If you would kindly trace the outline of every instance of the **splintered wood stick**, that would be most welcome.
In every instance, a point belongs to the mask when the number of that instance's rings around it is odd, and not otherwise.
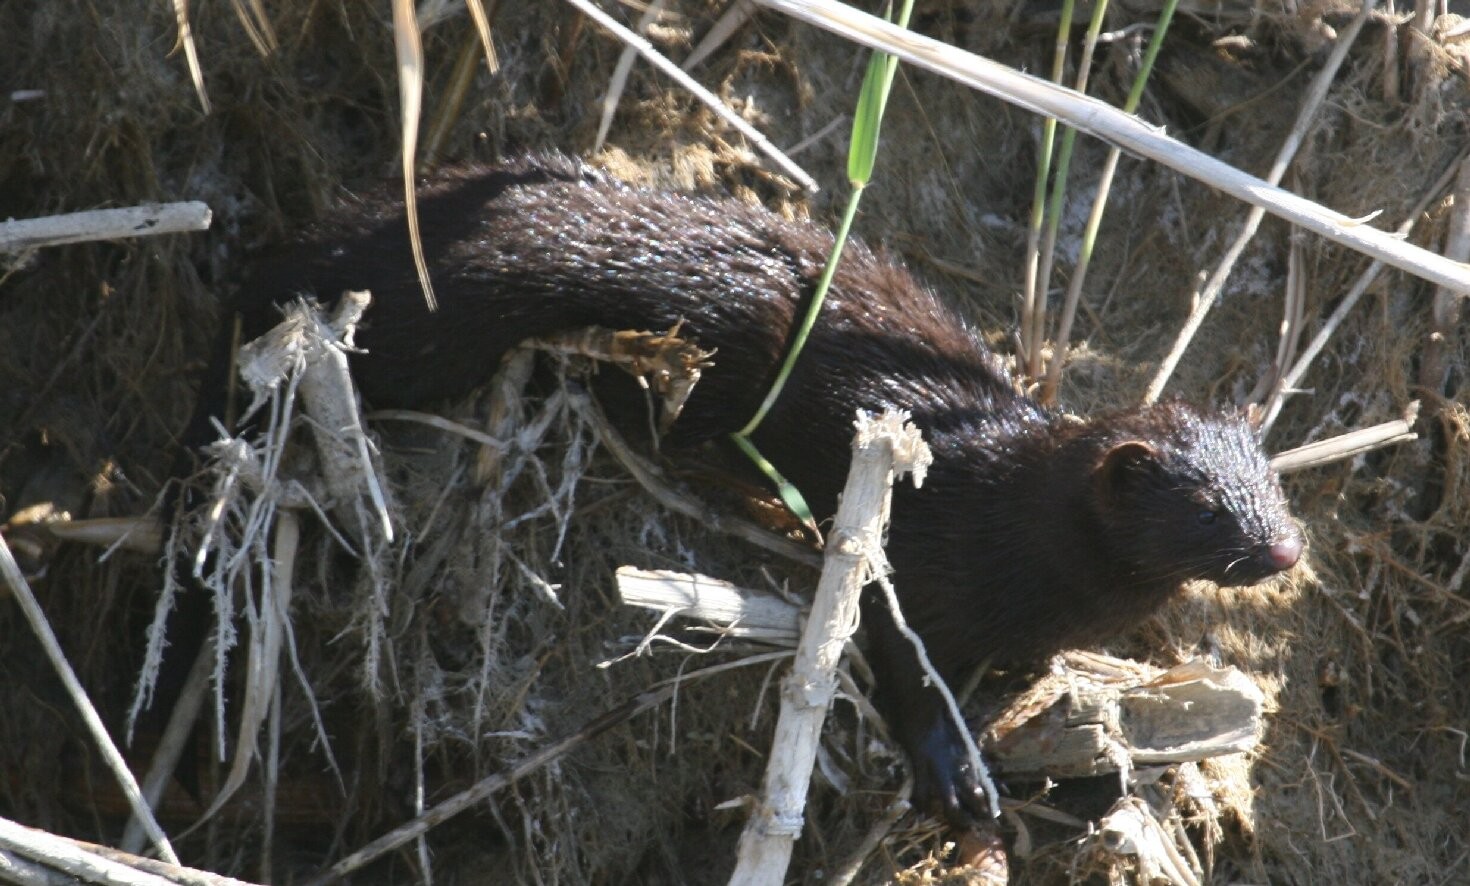
[[[122,208],[94,210],[30,219],[0,221],[0,253],[15,253],[37,248],[90,241],[122,239],[141,236],[194,231],[208,229],[213,214],[207,205],[197,200],[162,204],[147,204]]]
[[[919,484],[932,456],[905,414],[889,411],[878,417],[859,415],[852,462],[828,542],[822,574],[790,674],[783,682],[780,709],[761,798],[742,835],[732,885],[782,884],[795,842],[802,829],[805,804],[824,720],[836,688],[835,672],[845,645],[858,626],[858,598],[874,571],[872,552],[880,547],[889,517],[892,485],[897,475],[912,473]]]

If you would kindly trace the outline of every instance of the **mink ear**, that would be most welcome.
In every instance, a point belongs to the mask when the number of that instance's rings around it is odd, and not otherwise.
[[[1134,466],[1157,463],[1158,452],[1155,447],[1141,440],[1130,440],[1112,446],[1102,456],[1095,471],[1094,480],[1106,500],[1122,490],[1128,480],[1128,470]]]

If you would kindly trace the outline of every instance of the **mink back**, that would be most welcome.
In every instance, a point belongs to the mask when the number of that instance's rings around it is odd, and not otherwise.
[[[786,352],[793,321],[808,305],[833,242],[830,232],[811,222],[785,220],[761,208],[726,198],[638,188],[613,181],[572,159],[553,155],[522,158],[502,166],[450,171],[419,189],[421,237],[440,308],[428,312],[413,265],[400,205],[390,199],[364,199],[296,244],[260,257],[235,301],[247,340],[279,320],[274,305],[304,293],[328,302],[347,289],[368,289],[374,299],[355,341],[366,353],[353,357],[353,373],[365,398],[375,407],[419,407],[460,397],[489,378],[504,353],[527,338],[591,326],[662,331],[682,322],[682,335],[717,353],[673,429],[670,445],[685,446],[724,436],[746,424],[762,400]],[[781,464],[819,512],[830,514],[845,476],[855,409],[907,408],[925,428],[968,427],[1000,415],[1024,419],[1041,411],[1015,390],[1008,374],[961,317],[891,261],[851,241],[808,343],[783,394],[755,438],[762,451],[784,454]],[[218,361],[203,391],[222,390],[225,365]]]

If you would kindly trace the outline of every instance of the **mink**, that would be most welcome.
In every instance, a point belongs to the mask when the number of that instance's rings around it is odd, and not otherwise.
[[[1295,565],[1304,542],[1255,431],[1243,416],[1171,402],[1077,420],[1021,394],[1005,366],[961,316],[894,261],[856,242],[849,243],[817,322],[783,392],[753,437],[760,451],[801,490],[819,518],[831,515],[847,471],[856,410],[906,409],[931,445],[934,461],[923,489],[896,488],[887,551],[903,611],[946,680],[959,680],[984,660],[1024,666],[1069,646],[1096,643],[1140,623],[1192,579],[1233,586],[1258,583]],[[527,338],[592,326],[661,331],[682,323],[682,336],[716,353],[663,444],[682,449],[722,440],[749,421],[776,373],[834,242],[827,229],[727,198],[632,187],[561,156],[534,156],[496,166],[446,172],[421,188],[418,203],[422,243],[440,307],[428,311],[411,256],[401,206],[391,201],[361,200],[304,239],[259,260],[236,301],[248,337],[275,322],[274,303],[306,293],[328,301],[344,291],[366,289],[374,296],[350,361],[363,398],[375,407],[422,407],[464,395],[493,375],[503,354]],[[917,800],[961,823],[985,806],[959,749],[959,735],[880,602],[864,599],[877,704],[914,768]],[[208,417],[220,409],[227,358],[217,353],[185,442],[201,444],[210,438]]]

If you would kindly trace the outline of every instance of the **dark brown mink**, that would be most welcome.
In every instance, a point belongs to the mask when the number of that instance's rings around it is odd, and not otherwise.
[[[1029,664],[1065,647],[1093,643],[1140,623],[1190,579],[1237,586],[1257,583],[1296,564],[1304,543],[1254,430],[1239,415],[1204,412],[1177,401],[1078,421],[1018,393],[1004,366],[963,319],[900,267],[852,242],[789,383],[753,439],[761,451],[804,493],[819,519],[830,516],[847,471],[856,410],[907,409],[933,449],[934,462],[924,489],[896,488],[887,550],[902,607],[942,675],[953,682],[983,661]],[[364,399],[374,407],[419,407],[461,396],[491,377],[505,352],[528,337],[591,326],[662,331],[682,321],[683,335],[717,352],[664,445],[684,448],[723,439],[750,419],[785,353],[794,316],[807,305],[834,239],[826,229],[727,199],[636,188],[611,181],[574,160],[550,155],[442,175],[419,191],[421,237],[441,307],[428,312],[412,262],[400,205],[371,202],[345,209],[340,220],[259,261],[237,300],[247,339],[278,320],[273,304],[306,293],[328,301],[346,290],[368,289],[374,297],[351,360]],[[959,751],[958,735],[882,606],[865,599],[878,706],[911,759],[918,800],[962,823],[985,807]],[[228,354],[218,353],[184,442],[196,446],[212,439],[207,417],[221,411]]]

